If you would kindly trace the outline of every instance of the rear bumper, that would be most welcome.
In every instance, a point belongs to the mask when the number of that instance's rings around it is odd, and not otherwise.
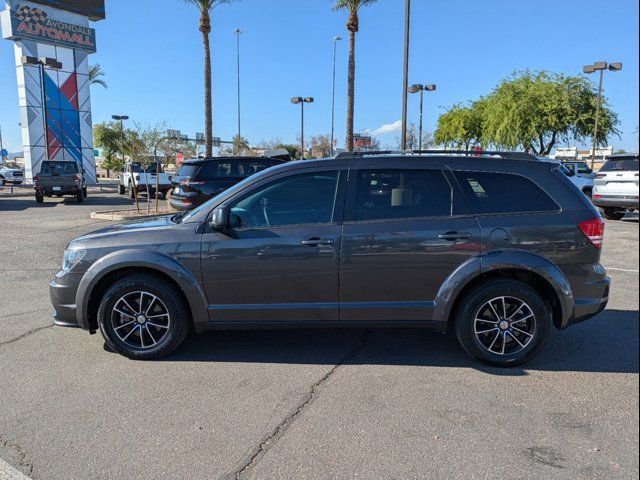
[[[574,301],[573,313],[561,327],[563,329],[575,324],[582,322],[591,318],[603,311],[606,307],[608,302],[611,282],[608,276],[603,279],[585,284],[581,293],[591,292],[586,298],[576,298]]]
[[[35,190],[44,194],[45,195],[67,195],[76,194],[81,189],[76,185],[71,186],[65,186],[55,187],[60,189],[55,191],[52,186],[36,186]]]
[[[624,196],[611,196],[594,193],[592,200],[594,204],[599,207],[610,207],[633,208],[638,209],[640,202],[637,196],[626,195]]]
[[[196,203],[189,199],[178,197],[172,195],[169,202],[172,207],[179,210],[190,210],[196,207],[197,205]]]

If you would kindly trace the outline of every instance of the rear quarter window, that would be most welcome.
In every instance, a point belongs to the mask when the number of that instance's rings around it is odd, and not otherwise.
[[[560,207],[548,194],[532,181],[523,176],[514,174],[487,172],[455,171],[453,172],[470,204],[472,210],[478,214],[525,213],[558,211]]]

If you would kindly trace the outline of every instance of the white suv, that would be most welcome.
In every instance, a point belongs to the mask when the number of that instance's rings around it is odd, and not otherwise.
[[[620,154],[611,156],[595,177],[592,201],[595,205],[602,208],[606,219],[619,220],[623,218],[627,211],[639,209],[639,154]]]

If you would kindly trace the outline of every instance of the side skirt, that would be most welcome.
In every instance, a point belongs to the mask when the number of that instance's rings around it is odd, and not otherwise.
[[[426,321],[406,320],[377,320],[375,321],[235,321],[231,322],[217,321],[212,321],[194,324],[194,329],[198,332],[217,330],[274,329],[309,328],[426,328],[438,330],[443,332],[447,330],[447,322],[430,320]]]

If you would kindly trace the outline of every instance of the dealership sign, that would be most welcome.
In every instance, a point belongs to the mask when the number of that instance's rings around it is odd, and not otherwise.
[[[94,29],[62,22],[48,18],[48,14],[39,8],[22,5],[13,10],[5,11],[4,15],[9,14],[10,20],[3,16],[4,37],[10,39],[26,39],[44,43],[49,43],[69,48],[84,50],[92,53],[96,53],[96,38]],[[6,28],[10,26],[10,30]]]

